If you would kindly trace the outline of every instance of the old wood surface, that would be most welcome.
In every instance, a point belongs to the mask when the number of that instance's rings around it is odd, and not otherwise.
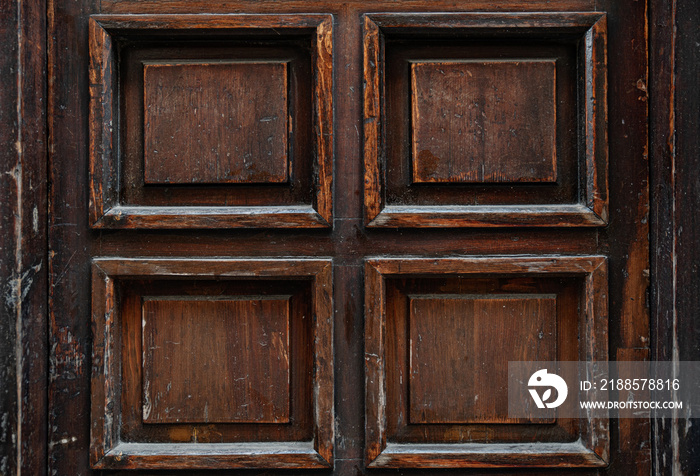
[[[333,27],[329,14],[294,15],[196,15],[92,16],[89,26],[90,76],[90,203],[92,226],[99,228],[321,228],[331,226],[333,182]],[[287,65],[274,81],[270,73],[247,67],[244,75],[228,86],[237,92],[228,99],[225,90],[235,64],[252,63],[268,69],[273,62]],[[181,71],[176,78],[160,78],[167,63]],[[182,82],[193,82],[195,89],[181,95]],[[253,81],[255,86],[233,87]],[[202,36],[193,39],[195,30]],[[160,86],[149,86],[155,80]]]
[[[556,182],[556,134],[555,61],[539,60],[513,60],[491,61],[478,60],[443,62],[415,62],[411,63],[412,148],[413,182]]]
[[[252,467],[303,468],[332,466],[334,441],[333,414],[332,279],[329,260],[308,259],[247,260],[243,259],[102,259],[94,260],[92,306],[94,341],[92,391],[91,462],[95,468],[118,469],[122,468],[149,469]],[[283,402],[284,391],[264,389],[246,394],[246,383],[232,382],[243,392],[239,400],[209,387],[226,385],[223,369],[238,362],[252,385],[265,383],[265,375],[273,379],[274,369],[264,369],[263,353],[238,348],[239,356],[223,363],[214,343],[228,333],[219,328],[219,337],[206,336],[207,327],[233,325],[220,319],[242,318],[241,313],[217,312],[199,316],[201,305],[187,313],[181,304],[222,303],[221,296],[239,296],[238,304],[262,302],[283,304],[278,312],[259,317],[281,319],[280,310],[288,312],[288,353],[282,341],[274,342],[272,329],[248,329],[259,336],[249,345],[267,347],[278,358],[282,350],[285,358],[269,362],[281,375],[273,385],[287,385],[287,396]],[[172,377],[157,375],[152,355],[172,343],[199,340],[200,352],[170,352],[170,360],[190,360],[195,367],[213,367],[188,380],[187,365],[174,365]],[[165,303],[164,326],[173,326],[161,340],[153,336],[153,310],[149,304],[156,298]],[[158,415],[175,411],[173,397],[163,393],[185,391],[184,401],[192,399],[184,417],[155,421]],[[182,318],[200,321],[197,328],[178,326],[177,312]],[[277,405],[266,410],[264,405],[266,393]],[[224,353],[237,352],[235,346],[228,342]],[[236,422],[235,412],[245,412],[240,423]],[[224,414],[216,410],[238,404]],[[256,408],[263,412],[263,418],[252,413]],[[237,332],[236,339],[243,339],[246,332]],[[164,362],[157,368],[166,369],[170,364]],[[245,365],[239,360],[256,359]],[[173,317],[173,305],[179,305]],[[212,447],[200,443],[218,443]],[[214,378],[207,382],[207,373]]]
[[[46,2],[40,0],[6,1],[0,3],[0,125],[0,261],[0,475],[26,474],[43,475],[47,473],[46,458],[48,443],[46,419],[47,405],[47,377],[49,370],[46,317],[47,309],[46,297],[48,269],[48,257],[46,251],[47,215],[46,46]]]
[[[650,4],[650,36],[651,40],[650,65],[651,146],[652,200],[650,233],[652,237],[651,272],[652,330],[653,342],[650,360],[700,360],[700,327],[698,317],[700,302],[700,280],[697,271],[700,226],[697,211],[700,201],[700,188],[697,180],[700,155],[700,122],[698,116],[700,93],[694,84],[700,74],[700,33],[697,28],[700,12],[697,2],[687,1],[665,2],[653,0]],[[671,420],[653,420],[655,437],[653,452],[653,462],[656,473],[661,475],[692,474],[700,471],[700,428],[684,413]]]
[[[90,258],[118,256],[117,272],[144,273],[141,257],[184,257],[184,264],[172,264],[171,277],[187,274],[201,257],[269,257],[270,275],[289,266],[280,259],[287,256],[333,257],[335,266],[323,269],[328,286],[334,284],[335,309],[331,308],[330,293],[323,293],[315,311],[332,316],[335,334],[318,333],[316,343],[325,349],[334,344],[335,354],[324,354],[316,364],[327,370],[335,362],[335,398],[331,386],[317,386],[318,397],[335,403],[336,411],[318,417],[316,449],[306,443],[259,447],[234,446],[202,449],[201,455],[190,455],[191,446],[143,447],[154,443],[121,443],[102,461],[115,468],[156,468],[168,459],[174,467],[202,467],[210,462],[215,468],[251,466],[251,453],[261,453],[270,465],[282,467],[305,460],[309,467],[326,465],[334,451],[335,474],[364,474],[364,362],[384,365],[364,349],[364,313],[371,313],[384,291],[379,284],[363,297],[363,280],[373,277],[363,273],[364,257],[385,255],[434,257],[505,254],[607,255],[610,259],[610,351],[621,347],[644,348],[649,346],[644,299],[648,275],[646,214],[648,205],[646,147],[646,13],[644,1],[626,5],[609,2],[511,2],[509,11],[607,11],[610,148],[610,213],[606,216],[603,205],[609,197],[593,193],[576,209],[545,209],[543,218],[523,207],[519,209],[495,208],[488,217],[475,217],[487,224],[513,212],[515,227],[506,229],[436,230],[368,230],[363,226],[363,188],[371,191],[373,178],[363,179],[362,151],[372,119],[363,118],[363,63],[372,66],[362,55],[363,36],[361,14],[368,12],[464,11],[467,7],[453,2],[426,3],[421,1],[360,3],[292,1],[230,3],[116,0],[99,2],[81,0],[77,3],[55,2],[49,6],[50,74],[49,114],[51,173],[50,345],[52,349],[49,417],[50,441],[64,443],[49,445],[48,468],[56,474],[90,474],[88,431],[90,396],[90,362],[101,357],[90,327]],[[226,218],[215,226],[204,209],[141,207],[123,204],[105,218],[104,228],[181,228],[175,231],[144,230],[88,231],[88,103],[89,93],[87,44],[88,14],[121,14],[113,29],[137,27],[142,20],[130,14],[251,13],[272,14],[332,13],[334,78],[329,74],[316,76],[316,91],[335,85],[333,103],[322,103],[325,116],[334,115],[334,126],[322,122],[325,147],[333,147],[336,166],[317,169],[326,184],[333,178],[336,201],[330,202],[328,194],[295,210],[252,208],[250,215],[214,211]],[[535,464],[601,464],[609,455],[601,455],[605,442],[588,441],[581,444],[543,446],[528,460],[514,461],[508,454],[525,454],[533,448],[478,447],[467,444],[404,454],[390,442],[386,454],[390,465],[428,465],[437,458],[442,466]],[[649,472],[649,448],[632,450],[613,427],[609,470],[588,469],[574,474]],[[284,222],[296,226],[333,224],[332,230],[206,230],[210,227],[251,226],[275,227]],[[185,19],[185,27],[206,27],[224,20],[202,15]],[[558,18],[583,34],[588,27],[568,13]],[[330,68],[329,37],[321,35],[316,38]],[[469,3],[469,10],[496,10],[504,7],[486,2]],[[625,429],[650,442],[649,432],[642,426]],[[408,226],[412,221],[393,218],[377,225]],[[449,16],[435,16],[435,26],[453,26]],[[209,276],[226,271],[211,258]],[[600,177],[598,168],[585,171],[594,184]],[[375,193],[366,210],[381,204],[381,195]],[[174,24],[163,17],[156,28],[172,29]],[[547,222],[556,224],[547,230],[529,227]],[[256,17],[245,17],[249,25],[261,24]],[[306,29],[302,20],[285,24]],[[450,260],[437,264],[450,273]],[[461,210],[468,225],[472,210]],[[504,468],[503,474],[529,471]],[[592,33],[593,49],[602,42]],[[331,20],[326,20],[318,30],[331,27]],[[457,469],[439,474],[461,474],[464,470]],[[98,276],[92,284],[93,292],[102,278]],[[441,210],[424,210],[430,216]],[[594,225],[584,230],[574,225]],[[181,229],[192,225],[200,231]],[[595,324],[583,334],[600,328]]]
[[[608,421],[597,419],[569,420],[559,419],[555,428],[546,428],[500,425],[470,425],[447,417],[426,426],[416,419],[414,404],[416,396],[424,395],[414,365],[425,365],[435,374],[429,398],[446,417],[451,415],[449,398],[464,401],[457,394],[466,383],[451,383],[449,358],[463,355],[463,349],[449,345],[456,336],[440,338],[442,358],[437,360],[422,359],[415,346],[423,346],[422,340],[414,341],[413,328],[413,298],[423,295],[446,303],[457,293],[482,296],[494,305],[510,294],[526,292],[531,297],[557,293],[557,331],[549,334],[544,343],[556,348],[556,360],[603,361],[607,359],[607,297],[604,292],[607,273],[605,259],[600,256],[574,257],[516,257],[495,256],[475,258],[372,258],[366,262],[366,321],[365,325],[366,381],[366,462],[369,467],[417,467],[421,468],[536,466],[605,466],[610,456]],[[477,358],[479,370],[476,381],[482,390],[468,393],[496,395],[495,401],[485,402],[479,417],[495,413],[488,405],[499,404],[498,396],[506,390],[498,388],[499,380],[491,375],[483,381],[484,373],[498,374],[504,368],[495,364],[493,369]],[[561,460],[549,459],[544,455],[552,448],[532,443],[546,436],[548,442],[557,442],[557,451],[571,454]],[[476,455],[477,451],[454,449],[466,440],[480,445],[485,455]],[[577,276],[584,281],[578,285],[563,285],[550,279]],[[478,356],[490,355],[489,362],[497,362],[499,357],[487,351]],[[588,456],[578,458],[580,442]],[[503,457],[497,456],[511,443],[515,443]],[[479,332],[480,338],[488,339],[488,332]],[[492,343],[491,347],[500,348],[501,344]],[[463,320],[463,312],[454,316]],[[425,346],[431,338],[426,335]]]
[[[144,153],[145,168],[144,180],[146,184],[172,183],[285,183],[288,178],[287,131],[287,66],[285,61],[274,62],[202,63],[143,63],[145,124]]]

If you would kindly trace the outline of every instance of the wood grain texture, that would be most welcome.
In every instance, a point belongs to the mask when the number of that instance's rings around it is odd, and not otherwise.
[[[93,265],[93,323],[95,342],[93,355],[91,464],[97,469],[139,468],[143,469],[248,467],[311,468],[333,464],[333,424],[332,296],[331,265],[329,260],[165,259],[97,259]],[[297,289],[289,302],[279,291]],[[234,381],[241,374],[251,385]],[[199,342],[196,349],[174,349],[187,346]],[[223,370],[231,369],[228,384]],[[230,425],[210,426],[222,420]],[[221,298],[230,295],[238,296],[234,300]],[[238,319],[243,328],[231,324]],[[216,443],[210,448],[202,443]],[[156,281],[140,282],[136,278]]]
[[[700,92],[692,84],[700,73],[700,62],[697,45],[700,41],[700,34],[696,26],[700,18],[697,2],[680,0],[672,2],[649,1],[651,46],[648,83],[642,83],[649,91],[639,91],[640,96],[648,94],[650,113],[650,139],[651,191],[650,230],[652,238],[650,275],[651,305],[651,360],[670,361],[700,360],[698,314],[700,306],[700,280],[697,273],[697,260],[700,228],[696,212],[700,198],[700,188],[697,182],[700,152],[700,122],[696,119],[700,105]],[[652,466],[657,475],[667,476],[700,472],[700,430],[688,413],[679,413],[674,419],[651,419],[654,441],[644,446],[645,454],[652,445]],[[635,432],[633,443],[649,433],[648,428],[633,428],[627,432]],[[629,331],[635,327],[631,321]]]
[[[554,419],[514,419],[508,417],[508,361],[556,361],[556,296],[538,295],[420,295],[410,297],[409,336],[410,340],[409,389],[410,423],[424,423],[552,423]]]
[[[47,50],[46,23],[46,2],[40,0],[3,2],[0,6],[0,42],[3,46],[0,58],[0,141],[3,145],[0,151],[0,475],[33,474],[39,476],[47,475],[48,431],[47,421],[48,349],[47,293],[48,280],[47,209],[48,176],[46,112],[47,88],[46,58]]]
[[[569,14],[525,13],[492,14],[482,13],[433,13],[424,15],[388,13],[366,15],[364,27],[365,128],[364,141],[365,185],[365,224],[370,227],[441,227],[504,226],[516,225],[519,217],[504,215],[490,203],[478,213],[481,205],[449,204],[451,194],[446,190],[430,203],[412,204],[394,196],[390,202],[387,175],[388,157],[401,141],[389,141],[399,120],[395,115],[386,116],[387,90],[395,79],[390,76],[387,64],[388,51],[397,47],[388,42],[395,37],[398,45],[410,39],[415,42],[437,35],[465,41],[485,41],[494,39],[555,44],[564,44],[574,35],[582,39],[588,38],[588,46],[576,54],[579,69],[586,67],[588,74],[574,80],[588,85],[575,101],[578,115],[586,115],[572,143],[579,152],[572,157],[586,173],[576,171],[575,187],[581,189],[564,204],[547,203],[541,199],[521,204],[515,189],[499,195],[503,207],[517,206],[531,209],[527,216],[529,226],[601,226],[607,222],[607,144],[605,107],[598,105],[605,96],[606,30],[605,15],[596,13]],[[459,97],[437,84],[455,103],[447,107],[433,90],[436,116],[427,115],[433,120],[421,120],[422,93],[416,80],[416,66],[419,72],[431,61],[418,58],[414,61],[412,110],[413,146],[411,152],[413,163],[412,182],[428,184],[510,180],[499,171],[504,168],[494,165],[494,172],[478,162],[489,157],[485,151],[475,163],[466,166],[454,157],[471,157],[461,152],[482,147],[469,144],[469,127],[460,131],[452,109],[460,109]],[[527,168],[523,182],[551,181],[557,172],[552,166],[558,145],[549,138],[543,145],[535,136],[536,155],[544,151],[549,165],[544,169],[534,168],[530,162],[523,170],[502,154],[493,153],[509,165],[509,174],[519,178]],[[509,120],[508,131],[494,146],[498,152],[508,149],[508,142],[521,119]],[[575,216],[551,215],[551,207],[571,206]],[[545,131],[555,132],[551,122],[557,117],[555,112],[550,119],[538,117]],[[404,207],[417,209],[430,207],[425,214],[402,214]],[[485,144],[481,130],[475,130],[474,144]],[[436,54],[435,64],[453,64],[453,58],[448,62]],[[572,125],[557,130],[569,133],[579,127]],[[489,111],[484,110],[479,119],[488,121]],[[519,87],[513,86],[513,94],[523,101],[523,94],[516,94]],[[528,110],[534,115],[537,106],[531,105]],[[495,136],[500,125],[489,129]],[[508,192],[515,201],[508,202]],[[448,140],[444,136],[463,138]],[[529,149],[520,142],[518,148]],[[511,100],[508,108],[516,107]],[[400,157],[406,163],[409,157]]]
[[[90,114],[90,197],[92,226],[96,228],[326,228],[332,226],[333,154],[333,22],[329,15],[169,15],[125,16],[95,15],[90,18],[90,72],[92,81]],[[296,103],[301,108],[294,120],[301,118],[309,123],[308,129],[290,123],[286,109],[291,98],[287,97],[263,107],[264,102],[289,87],[298,88],[296,73],[258,72],[265,78],[255,82],[259,115],[250,113],[250,107],[241,117],[256,125],[256,132],[238,136],[226,133],[217,107],[199,106],[199,117],[207,116],[206,134],[200,137],[200,119],[186,120],[195,108],[172,102],[177,95],[167,94],[170,109],[149,115],[149,101],[161,102],[166,92],[151,91],[146,80],[145,85],[145,141],[140,151],[143,174],[135,184],[123,183],[134,171],[123,163],[133,152],[130,148],[137,138],[132,128],[120,147],[118,138],[130,124],[117,100],[115,89],[129,73],[121,70],[113,48],[125,50],[128,58],[130,48],[147,48],[163,40],[162,30],[173,33],[174,39],[206,52],[207,45],[192,40],[193,34],[205,42],[224,34],[255,52],[260,47],[243,42],[242,37],[277,36],[279,45],[305,38],[307,45],[301,48],[313,69],[305,87],[313,97],[309,105],[302,96]],[[153,186],[183,183],[230,185],[242,182],[280,186],[286,184],[287,195],[276,189],[262,189],[256,193],[247,193],[240,187],[237,191],[217,190],[213,203],[202,190],[154,191]],[[211,77],[200,92],[179,97],[182,101],[212,103],[208,95],[223,94],[218,88],[233,80],[228,70],[226,79]],[[152,186],[146,194],[184,196],[184,201],[170,200],[173,206],[130,199],[134,185],[144,189],[145,184]],[[241,157],[231,165],[225,151],[238,148]],[[163,69],[152,64],[146,67],[147,79]],[[239,164],[248,153],[266,158]],[[304,179],[293,173],[294,164],[303,164]],[[173,161],[182,167],[184,160],[189,172],[174,170]],[[217,100],[225,115],[237,116]],[[177,124],[187,129],[187,133],[177,134]],[[247,67],[240,75],[257,75]],[[303,152],[304,157],[291,157],[292,151]],[[168,120],[169,115],[178,115],[178,121]],[[248,63],[262,62],[250,57]],[[300,204],[298,195],[307,197]],[[217,115],[214,123],[209,113]]]
[[[446,438],[447,432],[442,428],[432,437],[427,429],[417,428],[412,432],[409,423],[406,442],[397,434],[396,411],[410,400],[412,420],[429,421],[432,416],[415,411],[413,393],[397,393],[394,386],[404,378],[416,383],[414,362],[422,344],[415,342],[414,322],[410,324],[410,331],[401,329],[397,322],[406,319],[407,312],[415,312],[415,303],[402,310],[402,298],[391,290],[396,286],[410,286],[410,279],[438,279],[433,285],[443,296],[428,295],[430,312],[444,320],[459,312],[435,307],[433,300],[451,300],[457,290],[481,295],[487,290],[518,292],[522,289],[535,289],[535,296],[550,293],[554,288],[533,288],[533,281],[566,276],[584,280],[578,292],[563,291],[556,306],[557,312],[573,312],[567,319],[557,319],[557,355],[558,360],[607,361],[607,270],[605,258],[600,256],[560,257],[492,257],[465,258],[371,258],[366,261],[365,274],[366,321],[365,329],[366,409],[366,464],[370,467],[406,467],[429,468],[548,465],[559,466],[605,466],[609,457],[608,421],[598,419],[585,420],[580,428],[576,425],[569,426],[567,431],[575,431],[580,443],[573,444],[555,440],[559,450],[572,452],[564,461],[542,457],[531,458],[539,452],[534,448],[517,452],[504,441],[502,446],[493,432],[486,438],[490,445],[477,446],[488,453],[475,457],[464,440],[430,447],[432,443]],[[433,369],[435,377],[428,372],[430,383],[420,382],[427,390],[417,392],[434,405],[431,411],[438,411],[436,403],[448,408],[442,416],[454,416],[449,407],[448,395],[455,399],[459,398],[447,390],[444,400],[436,387],[444,389],[451,376],[438,377],[440,370]],[[433,325],[430,331],[422,332],[427,346],[434,341],[432,359],[442,361],[450,352],[444,349],[460,349],[460,345],[449,346],[454,339],[459,340],[459,328],[444,338],[430,337],[438,326]],[[404,358],[411,362],[410,375],[396,376],[396,369],[401,367]],[[408,340],[410,333],[412,351],[410,356],[400,350],[402,340]],[[505,276],[529,279],[528,283],[506,283]],[[576,446],[582,443],[586,449],[584,457],[578,459]],[[470,288],[459,280],[468,278],[474,281]],[[422,295],[426,292],[402,291],[410,295]],[[485,276],[494,278],[494,284],[484,281]],[[468,312],[461,301],[461,314]],[[551,358],[553,349],[543,350]],[[506,441],[514,441],[511,433]],[[492,357],[485,366],[496,360]],[[467,440],[475,440],[473,433]],[[508,453],[501,459],[500,452]],[[473,431],[465,428],[469,436]],[[541,453],[546,453],[546,444]]]
[[[658,214],[648,218],[645,102],[670,91],[652,74],[647,75],[646,28],[674,32],[673,26],[657,23],[658,4],[649,11],[647,2],[539,1],[498,3],[409,0],[365,2],[235,0],[231,2],[164,0],[78,0],[48,4],[49,23],[48,144],[50,179],[49,269],[50,273],[49,403],[49,461],[39,467],[56,474],[99,474],[88,464],[90,382],[89,365],[94,336],[90,331],[90,258],[105,255],[133,260],[195,257],[214,261],[217,257],[254,256],[266,261],[305,256],[332,256],[335,262],[335,335],[333,340],[336,375],[335,420],[327,418],[336,431],[333,474],[365,474],[383,470],[367,468],[364,462],[364,367],[365,355],[363,327],[363,261],[366,256],[420,256],[429,258],[502,254],[608,255],[610,262],[610,332],[608,340],[613,357],[619,347],[643,347],[649,343],[645,269],[649,231],[669,221],[671,207],[660,204]],[[521,213],[515,227],[476,227],[468,231],[443,227],[424,229],[366,229],[363,225],[363,90],[362,17],[367,12],[409,13],[418,20],[434,14],[445,26],[453,19],[433,12],[462,12],[466,9],[503,14],[505,10],[525,12],[605,10],[608,20],[608,98],[610,159],[610,214],[607,227],[531,227]],[[202,218],[181,218],[184,200],[164,211],[169,220],[197,220],[199,228],[161,231],[149,208],[142,214],[154,223],[147,230],[119,229],[91,232],[88,218],[89,122],[88,14],[112,13],[138,20],[139,15],[194,14],[208,18],[211,14],[306,15],[312,11],[333,13],[335,141],[335,212],[333,229],[238,229],[234,232],[209,228],[207,214]],[[136,470],[138,464],[159,465],[164,457],[173,460],[190,475],[203,476],[212,472],[201,468],[204,464],[218,464],[221,472],[231,472],[227,465],[248,467],[256,452],[273,466],[316,456],[310,440],[300,443],[267,443],[255,447],[240,442],[201,450],[216,457],[216,462],[180,446],[169,451],[152,443],[122,443],[106,456],[111,465],[123,464],[114,474],[156,474],[158,470]],[[489,444],[464,457],[456,455],[444,459],[445,468],[412,470],[421,473],[460,476],[469,460],[497,460],[508,467],[469,470],[477,474],[542,474],[535,464],[596,459],[583,445],[545,448],[532,453],[530,466],[520,467],[501,453],[532,450],[532,444],[495,448]],[[609,468],[556,468],[547,471],[569,476],[650,474],[652,439],[647,428],[633,424],[613,430]],[[255,37],[254,44],[280,36],[262,27],[223,34],[226,39]],[[180,44],[181,33],[165,24],[155,35],[138,26],[128,32],[171,38],[170,48]],[[673,176],[664,166],[663,171],[652,175],[657,194],[673,187]],[[205,28],[191,35],[205,39],[207,57],[214,56],[216,36]],[[662,264],[651,270],[652,283],[673,283]],[[272,221],[282,213],[278,208],[267,209],[251,194],[251,202]],[[214,199],[203,189],[189,196],[207,209]],[[216,445],[214,429],[200,428],[201,445]],[[676,190],[678,213],[690,221],[694,215],[681,205],[684,191]],[[571,219],[571,209],[546,210],[564,224]],[[310,191],[298,207],[304,213],[314,211]],[[412,36],[412,27],[395,36],[383,36],[396,43]],[[449,445],[457,454],[465,449],[454,434]],[[488,33],[473,41],[481,48],[493,42]],[[23,15],[27,27],[42,16],[43,7],[37,15]],[[114,209],[114,219],[119,219],[119,207],[135,207],[139,203],[126,201]],[[299,34],[310,45],[313,33],[304,26]],[[659,300],[660,311],[672,315],[673,306]],[[420,463],[422,454],[434,455],[448,449],[412,453]],[[623,431],[636,437],[624,445],[618,437]],[[578,136],[578,118],[565,124]],[[474,439],[492,436],[486,431],[472,430]],[[665,120],[672,116],[668,109],[653,109]],[[672,262],[672,254],[660,246],[658,253]],[[270,454],[276,451],[286,455],[277,464]],[[567,307],[578,307],[576,299],[566,298]],[[669,320],[659,326],[660,330],[674,329]],[[390,172],[383,161],[378,167],[382,175]],[[681,170],[685,159],[678,159],[673,170]],[[670,62],[669,48],[658,54]],[[14,97],[13,82],[3,91]],[[390,456],[395,444],[390,441],[385,456]],[[516,211],[495,207],[501,215]],[[403,206],[391,196],[389,206]],[[458,48],[473,40],[456,40]],[[190,442],[179,432],[180,445]],[[583,221],[600,220],[592,213]],[[188,273],[188,266],[181,266],[177,273]],[[567,177],[564,168],[557,169],[561,177]],[[308,94],[309,112],[314,97]],[[517,195],[524,201],[529,191]],[[449,183],[448,188],[468,187]],[[32,57],[41,63],[42,53]],[[10,119],[17,117],[11,106]]]
[[[287,148],[288,112],[287,85],[287,62],[144,63],[144,180],[145,184],[230,183],[285,183],[288,179],[289,169]]]
[[[556,182],[556,133],[555,60],[466,60],[451,62],[411,62],[412,145],[412,170],[414,183],[505,182]]]
[[[290,397],[289,298],[258,298],[241,296],[234,300],[227,300],[222,298],[185,300],[173,298],[146,297],[143,303],[143,349],[145,356],[143,364],[143,419],[144,423],[222,422],[289,423]]]

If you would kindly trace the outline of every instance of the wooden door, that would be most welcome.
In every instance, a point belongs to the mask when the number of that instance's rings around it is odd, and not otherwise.
[[[159,470],[187,470],[187,474],[220,474],[241,469],[328,474],[381,474],[394,468],[441,474],[487,471],[491,474],[649,474],[650,426],[645,420],[508,419],[506,365],[513,360],[645,360],[649,355],[648,274],[647,56],[645,3],[579,0],[531,2],[419,2],[80,0],[51,2],[49,9],[50,294],[49,474],[159,474]]]

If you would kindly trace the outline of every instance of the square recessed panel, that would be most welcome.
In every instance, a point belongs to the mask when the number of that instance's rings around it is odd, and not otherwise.
[[[473,13],[371,13],[364,16],[364,198],[365,222],[368,227],[477,227],[536,226],[560,227],[601,226],[607,223],[608,195],[607,187],[606,60],[606,16],[600,12]]]
[[[144,130],[145,184],[227,183],[285,183],[288,179],[287,131],[288,127],[287,86],[287,62],[214,62],[173,64],[149,63],[144,64]]]
[[[89,30],[91,96],[90,101],[90,223],[93,228],[163,229],[192,228],[327,228],[332,226],[333,137],[332,16],[327,14],[227,14],[223,15],[98,15],[90,17]]]
[[[324,468],[332,466],[333,449],[332,266],[330,259],[213,259],[191,258],[170,259],[100,258],[93,261],[93,348],[91,465],[99,469],[139,469]]]
[[[556,182],[556,99],[555,95],[556,73],[555,60],[511,60],[416,62],[411,63],[412,140],[412,165],[413,181],[417,183],[432,182],[450,183],[485,182]]]
[[[161,297],[144,298],[142,309],[143,347],[144,351],[143,374],[143,422],[148,423],[198,423],[221,422],[288,423],[290,415],[290,387],[289,297],[238,297],[234,299],[211,298],[188,299]]]
[[[551,256],[481,256],[446,258],[369,258],[365,266],[366,458],[367,467],[430,468],[549,466],[590,467],[606,466],[608,455],[608,420],[593,417],[559,418],[554,409],[545,415],[508,417],[508,363],[514,361],[607,361],[607,275],[605,258],[598,256],[563,257]]]
[[[550,419],[522,420],[508,418],[507,365],[508,361],[531,361],[556,360],[556,295],[431,295],[410,297],[409,336],[410,343],[409,382],[409,422],[414,423],[487,423],[554,422]]]

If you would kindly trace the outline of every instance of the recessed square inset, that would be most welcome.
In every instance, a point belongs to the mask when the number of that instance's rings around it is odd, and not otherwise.
[[[144,154],[145,160],[144,179],[146,184],[269,183],[285,183],[288,179],[287,132],[288,128],[287,91],[287,62],[210,62],[206,63],[152,63],[144,65]]]
[[[409,332],[410,336],[409,391],[410,423],[498,423],[553,422],[553,419],[508,419],[507,363],[521,358],[526,361],[556,360],[556,295],[534,295],[434,295],[410,297]]]
[[[431,182],[447,183],[472,182],[555,182],[557,177],[556,168],[556,65],[554,60],[474,60],[470,61],[412,62],[411,67],[412,134],[412,165],[413,181],[418,183]]]
[[[90,462],[93,468],[116,470],[148,470],[261,468],[306,469],[332,467],[334,437],[332,260],[326,259],[184,258],[96,258],[92,267],[92,325],[93,331]]]
[[[365,392],[366,467],[374,468],[413,468],[578,467],[606,467],[609,455],[608,420],[581,412],[580,418],[564,418],[553,408],[546,414],[523,413],[517,418],[509,417],[508,363],[515,361],[545,362],[582,361],[608,361],[607,264],[603,256],[538,256],[484,256],[433,258],[393,257],[367,258],[365,269]],[[528,399],[524,411],[535,406]]]
[[[163,297],[144,298],[142,309],[143,343],[144,354],[143,419],[145,423],[198,423],[221,422],[289,423],[290,388],[289,327],[289,297],[259,297],[227,299],[187,299]]]
[[[333,153],[333,19],[331,14],[308,14],[132,15],[92,15],[89,20],[90,133],[90,223],[92,228],[163,229],[281,228],[332,228]]]
[[[364,219],[366,227],[389,228],[496,227],[602,227],[608,222],[607,73],[607,19],[602,12],[514,12],[396,13],[366,13],[363,27],[364,113]]]

